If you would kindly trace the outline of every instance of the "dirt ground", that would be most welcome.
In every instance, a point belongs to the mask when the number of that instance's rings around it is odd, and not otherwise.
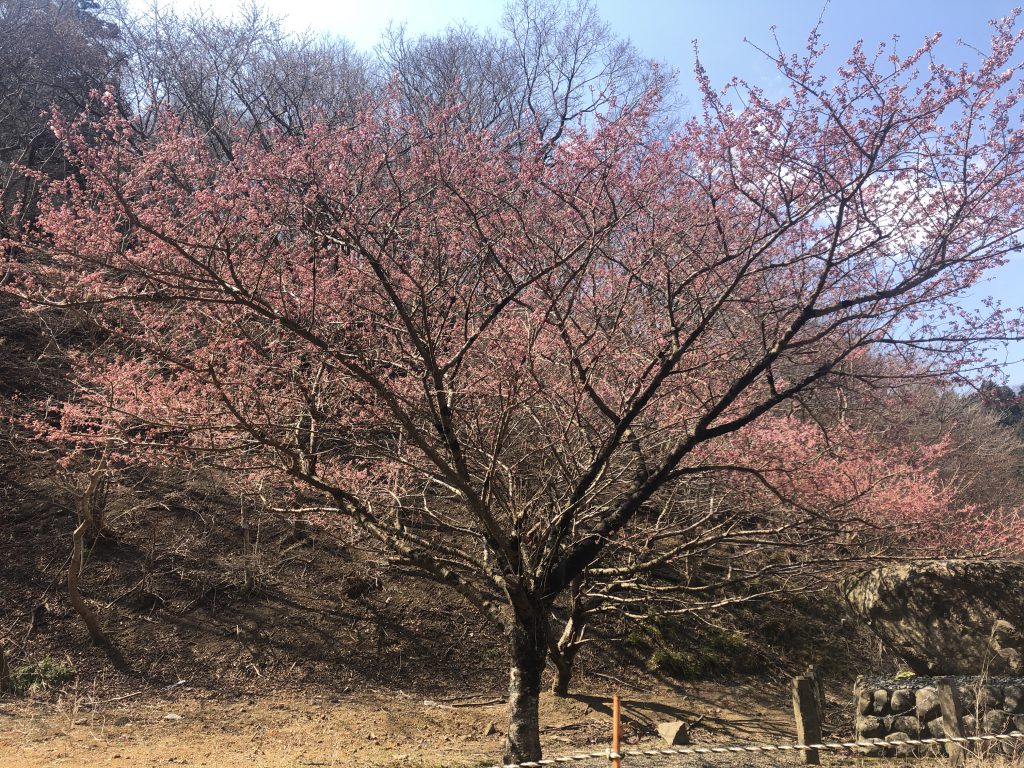
[[[219,768],[304,768],[308,766],[392,766],[396,768],[487,767],[499,761],[504,728],[504,705],[490,696],[437,701],[403,694],[363,693],[336,698],[281,695],[270,698],[243,697],[227,700],[199,697],[184,691],[161,698],[145,695],[110,702],[72,693],[55,702],[0,700],[0,764],[3,768],[78,767],[209,766]],[[690,723],[694,742],[704,745],[727,743],[793,742],[792,725],[776,691],[761,695],[750,689],[742,692],[751,704],[743,709],[730,708],[737,686],[702,683],[687,690],[659,690],[624,693],[624,751],[661,746],[654,734],[657,722],[679,718]],[[547,757],[604,750],[610,735],[610,699],[602,695],[581,695],[561,700],[545,695],[541,707],[542,739]],[[629,758],[622,764],[629,768],[771,768],[802,765],[797,754],[752,754],[711,757]],[[939,768],[949,760],[881,760],[826,754],[821,757],[823,766],[858,768]],[[972,761],[969,768],[1015,768],[1021,763]],[[571,765],[608,767],[607,759],[597,758]]]
[[[492,765],[500,760],[506,717],[502,696],[507,670],[501,639],[464,604],[437,597],[436,590],[350,542],[326,536],[297,538],[288,522],[270,516],[257,525],[256,589],[242,590],[237,501],[197,482],[149,484],[138,498],[123,490],[111,512],[112,536],[93,547],[83,579],[83,593],[100,616],[114,649],[94,648],[62,590],[68,556],[65,546],[74,524],[74,510],[48,502],[44,493],[0,483],[0,634],[13,670],[32,670],[46,663],[67,673],[28,696],[0,698],[0,768],[51,766],[214,766],[221,768],[329,766],[475,767]],[[713,682],[677,683],[650,670],[650,659],[626,642],[630,628],[614,624],[594,629],[603,640],[577,658],[577,679],[588,688],[570,699],[542,699],[542,741],[547,757],[608,747],[611,728],[610,693],[618,688],[624,699],[625,749],[656,745],[658,721],[685,720],[696,743],[793,742],[794,737],[787,678],[808,663],[862,657],[843,646],[846,636],[834,632],[828,614],[773,604],[771,614],[754,615],[759,678],[727,680],[748,667],[717,670]],[[703,759],[627,760],[622,768],[668,765],[778,766],[796,764],[786,755],[754,755],[717,761]],[[848,736],[846,675],[835,669],[837,735]],[[606,758],[588,764],[608,768]]]
[[[404,694],[366,693],[305,699],[295,696],[213,698],[183,690],[160,697],[144,694],[106,701],[91,694],[68,692],[58,702],[0,701],[0,765],[21,768],[41,766],[150,766],[183,765],[231,768],[363,765],[368,766],[483,766],[499,761],[505,726],[505,707],[494,695],[439,701]],[[739,710],[724,705],[735,700],[735,686],[703,684],[701,688],[623,693],[625,746],[654,745],[655,727],[659,721],[681,719],[690,723],[694,740],[702,742],[766,740],[787,741],[794,738],[781,691],[779,696],[742,692],[751,705]],[[561,700],[545,695],[541,705],[542,739],[547,755],[604,749],[610,737],[610,699],[603,695],[580,695]]]

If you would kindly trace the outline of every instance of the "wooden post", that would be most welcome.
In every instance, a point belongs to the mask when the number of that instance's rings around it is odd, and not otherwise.
[[[611,750],[614,755],[619,755],[621,730],[620,726],[621,720],[621,709],[620,696],[616,692],[613,696],[612,708],[613,722],[612,739]],[[612,768],[620,768],[620,759],[617,757],[612,760]]]
[[[826,698],[824,676],[819,667],[814,666],[812,676],[817,684],[816,688],[818,696],[819,713],[823,727],[824,725],[826,710]]]
[[[815,691],[817,698],[817,706],[821,725],[824,727],[826,707],[826,702],[824,680],[820,670],[817,666],[812,664],[808,666],[805,674],[814,680],[815,687]]]
[[[817,705],[817,685],[809,676],[799,676],[793,679],[792,696],[794,714],[796,722],[797,740],[800,745],[816,744],[821,743],[821,720]],[[818,765],[820,761],[818,750],[814,749],[802,750],[804,764],[813,765]]]
[[[963,709],[952,677],[946,677],[937,681],[937,695],[941,710],[944,731],[946,738],[960,738],[964,736],[962,721],[963,715]],[[946,743],[947,752],[953,765],[958,766],[963,765],[965,758],[965,752],[961,744],[954,742]]]
[[[9,667],[4,646],[0,641],[0,694],[8,693],[13,691],[13,684],[11,678],[10,667]]]

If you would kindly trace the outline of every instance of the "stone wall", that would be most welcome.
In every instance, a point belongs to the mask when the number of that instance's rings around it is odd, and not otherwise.
[[[936,686],[936,677],[914,677],[903,679],[859,679],[855,687],[856,713],[856,734],[858,739],[883,739],[894,742],[909,738],[945,737]],[[1024,677],[955,677],[955,682],[964,713],[963,724],[964,735],[980,734],[1004,734],[1014,730],[1024,732]],[[920,746],[907,745],[869,751],[876,754],[888,752],[901,756],[942,754],[946,751],[939,745]],[[994,751],[1010,754],[1021,747],[1021,742],[1000,741]]]

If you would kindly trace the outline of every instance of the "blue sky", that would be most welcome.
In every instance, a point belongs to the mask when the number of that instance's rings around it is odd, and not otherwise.
[[[681,71],[681,89],[691,95],[692,41],[697,39],[704,62],[714,82],[738,75],[766,87],[773,82],[773,68],[745,39],[766,48],[773,45],[772,26],[786,50],[801,50],[807,34],[816,21],[824,14],[824,36],[837,56],[847,52],[859,38],[871,43],[899,35],[903,51],[912,52],[926,35],[943,31],[950,57],[957,57],[956,38],[981,46],[987,41],[987,20],[1008,14],[1014,3],[985,0],[837,0],[783,0],[776,2],[745,0],[593,0],[601,15],[621,37],[629,37],[643,53]],[[389,22],[404,23],[413,35],[436,32],[463,21],[478,27],[498,26],[505,0],[383,0],[262,0],[261,4],[296,30],[312,29],[351,39],[359,48],[372,48]],[[233,0],[213,0],[201,4],[227,16],[240,5]],[[160,5],[190,6],[190,0],[160,0]]]
[[[692,77],[693,57],[692,41],[697,40],[702,60],[714,84],[720,85],[735,74],[771,92],[781,85],[772,65],[750,43],[771,50],[774,46],[773,29],[786,52],[801,52],[811,27],[824,15],[822,30],[833,63],[841,62],[858,39],[871,46],[898,34],[898,52],[911,53],[925,37],[936,32],[944,33],[938,56],[950,63],[958,63],[969,55],[957,42],[958,38],[984,49],[988,39],[988,19],[1008,15],[1014,3],[982,0],[835,0],[826,5],[823,0],[782,0],[775,2],[736,0],[594,0],[602,16],[620,36],[630,38],[642,53],[679,71],[678,88],[694,105],[698,101]],[[504,5],[503,0],[379,0],[373,3],[366,0],[264,0],[262,4],[296,31],[308,28],[351,39],[359,48],[372,49],[389,22],[405,23],[412,35],[432,33],[463,21],[478,27],[498,26]],[[996,273],[971,301],[988,294],[1015,308],[1024,302],[1024,254]],[[1024,343],[1013,344],[1005,358],[1005,372],[1013,384],[1024,382]],[[218,0],[206,6],[228,15],[238,6],[234,1]],[[189,6],[188,0],[177,0],[173,5]]]

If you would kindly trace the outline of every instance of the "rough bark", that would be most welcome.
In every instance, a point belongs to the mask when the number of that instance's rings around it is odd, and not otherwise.
[[[555,668],[555,677],[552,683],[552,692],[555,696],[567,698],[572,677],[574,652],[570,655],[552,656]]]
[[[567,697],[574,669],[575,659],[581,644],[583,632],[583,622],[573,613],[567,622],[557,645],[552,654],[552,660],[555,670],[555,675],[552,685],[552,692],[555,696]]]
[[[539,732],[539,700],[541,689],[541,680],[548,649],[541,629],[516,626],[511,637],[511,661],[509,692],[509,723],[503,757],[506,764],[540,760],[541,755]]]
[[[79,581],[83,560],[84,538],[87,527],[87,523],[83,520],[74,531],[72,556],[68,571],[67,584],[69,598],[74,608],[85,623],[94,644],[104,646],[108,644],[107,639],[100,626],[98,618],[91,608],[86,604],[79,591]]]
[[[572,581],[569,608],[569,614],[558,642],[551,650],[552,663],[555,668],[555,677],[552,684],[552,693],[559,697],[567,697],[574,669],[575,659],[582,644],[586,625],[586,605],[582,596],[583,586],[583,577],[577,577]]]
[[[75,509],[80,522],[85,526],[83,535],[85,539],[91,543],[107,533],[104,514],[106,505],[106,495],[107,483],[104,462],[99,467],[88,475],[85,487],[74,494]]]

